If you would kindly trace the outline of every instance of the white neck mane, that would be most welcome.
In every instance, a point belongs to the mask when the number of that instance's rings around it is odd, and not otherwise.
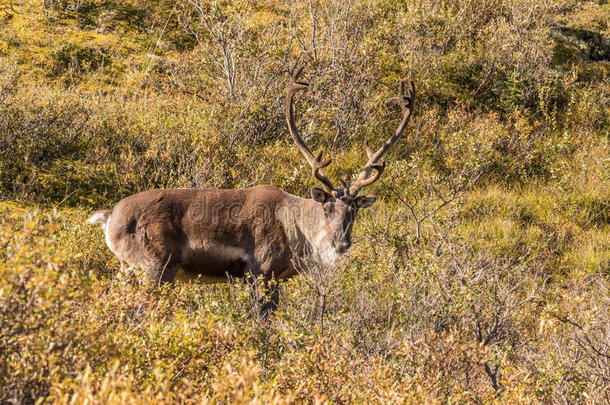
[[[313,200],[296,197],[287,201],[286,206],[282,208],[282,213],[278,217],[283,225],[290,244],[294,251],[300,251],[304,250],[304,255],[311,255],[308,259],[312,259],[317,263],[324,266],[334,266],[337,262],[340,256],[332,245],[331,240],[326,231],[324,225],[325,221],[323,208],[321,204]]]

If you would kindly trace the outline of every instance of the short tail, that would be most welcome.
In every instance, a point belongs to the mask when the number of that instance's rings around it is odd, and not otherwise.
[[[112,210],[99,210],[97,211],[87,219],[87,223],[93,224],[97,223],[101,224],[102,228],[105,230],[108,219],[110,217],[111,211]]]

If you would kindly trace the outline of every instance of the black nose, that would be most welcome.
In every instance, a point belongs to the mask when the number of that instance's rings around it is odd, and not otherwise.
[[[350,247],[352,245],[348,242],[339,242],[336,247],[337,252],[339,253],[343,253],[347,251]]]

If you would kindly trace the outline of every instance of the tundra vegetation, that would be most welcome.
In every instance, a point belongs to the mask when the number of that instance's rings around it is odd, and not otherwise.
[[[610,92],[610,6],[604,1],[564,0],[434,0],[288,1],[0,0],[0,399],[2,403],[365,403],[607,403],[610,399]],[[94,209],[112,206],[125,196],[151,188],[190,187],[236,188],[268,183],[304,197],[316,182],[290,137],[284,118],[284,91],[296,61],[305,64],[309,88],[296,102],[298,125],[314,153],[323,148],[337,162],[326,169],[331,178],[354,178],[362,166],[364,139],[375,149],[397,126],[400,113],[383,105],[403,77],[417,83],[417,108],[403,139],[387,155],[384,176],[367,191],[379,199],[355,224],[352,248],[336,270],[302,262],[300,275],[283,283],[279,308],[268,320],[258,318],[248,284],[239,280],[226,284],[176,283],[173,287],[145,288],[134,279],[118,280],[119,262],[105,246],[100,228],[84,223]]]

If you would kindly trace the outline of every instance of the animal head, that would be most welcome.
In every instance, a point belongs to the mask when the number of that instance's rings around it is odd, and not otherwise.
[[[325,233],[333,248],[339,253],[343,253],[349,249],[351,245],[351,232],[359,209],[370,207],[375,201],[377,197],[371,196],[335,196],[315,186],[311,191],[311,195],[314,200],[322,205],[323,218],[322,229]]]

